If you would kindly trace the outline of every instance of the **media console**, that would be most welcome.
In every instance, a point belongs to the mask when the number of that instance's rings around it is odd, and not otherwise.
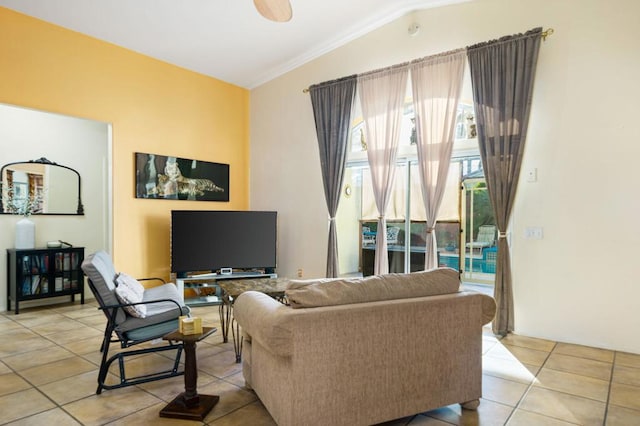
[[[184,303],[188,306],[219,305],[222,303],[222,289],[217,285],[217,281],[228,280],[253,279],[263,278],[268,279],[277,278],[277,274],[273,273],[245,272],[236,272],[228,274],[217,274],[215,273],[198,275],[175,279],[179,294],[183,296]]]

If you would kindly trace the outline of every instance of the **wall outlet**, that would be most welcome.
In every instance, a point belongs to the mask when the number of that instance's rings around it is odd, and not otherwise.
[[[543,239],[543,228],[541,227],[527,227],[526,226],[524,235],[525,239],[536,239],[540,240]]]
[[[303,276],[303,269],[301,268],[300,267],[297,271],[297,276],[298,278],[302,278]]]

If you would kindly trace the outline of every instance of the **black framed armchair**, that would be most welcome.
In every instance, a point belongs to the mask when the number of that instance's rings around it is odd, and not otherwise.
[[[118,297],[116,284],[118,276],[109,254],[103,251],[99,251],[88,256],[82,263],[82,268],[88,279],[88,284],[107,320],[101,347],[102,357],[98,378],[97,395],[104,389],[108,390],[176,376],[183,375],[184,371],[179,371],[180,359],[183,347],[182,343],[169,341],[164,345],[156,345],[135,350],[121,351],[109,357],[109,348],[111,343],[120,343],[121,348],[128,348],[141,343],[159,339],[178,328],[179,315],[189,315],[189,308],[185,306],[174,284],[165,283],[151,288],[141,288],[140,300],[131,302]],[[125,358],[136,355],[170,350],[176,351],[172,368],[148,374],[132,377],[126,377]],[[116,359],[119,364],[119,383],[107,384],[106,381],[110,366]],[[143,313],[135,317],[136,311],[144,306]]]

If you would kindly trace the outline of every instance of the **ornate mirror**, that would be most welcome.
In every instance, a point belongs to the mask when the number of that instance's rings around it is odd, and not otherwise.
[[[27,214],[74,215],[85,215],[81,199],[81,178],[77,171],[69,167],[58,164],[43,157],[38,159],[25,162],[17,162],[5,164],[0,170],[1,180],[0,213],[5,214]]]

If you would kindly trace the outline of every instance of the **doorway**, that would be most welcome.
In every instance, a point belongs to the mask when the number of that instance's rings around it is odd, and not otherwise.
[[[492,286],[495,284],[496,261],[497,255],[497,228],[482,169],[463,177],[461,184],[461,248],[460,252],[461,278],[464,283]]]

